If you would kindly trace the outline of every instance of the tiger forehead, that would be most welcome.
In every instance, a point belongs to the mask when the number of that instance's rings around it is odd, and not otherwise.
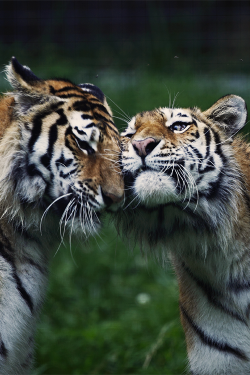
[[[77,86],[68,80],[59,80],[53,79],[51,80],[47,80],[46,83],[50,86],[51,86],[56,90],[60,90],[65,88],[66,87],[76,88]]]
[[[175,122],[179,121],[186,122],[191,122],[192,120],[192,115],[189,109],[175,108],[174,109],[168,108],[160,108],[159,111],[163,114],[168,125],[170,125]]]
[[[88,100],[88,95],[81,88],[69,81],[62,80],[58,80],[54,79],[56,80],[47,80],[46,83],[47,89],[50,94],[58,96],[62,98],[67,98],[71,94],[72,94],[77,97],[86,97]]]
[[[187,109],[175,108],[176,109],[168,108],[160,108],[155,110],[142,112],[136,115],[135,122],[135,128],[137,129],[142,126],[145,125],[149,126],[147,125],[161,124],[169,126],[175,122],[179,121],[184,122],[192,122],[195,116],[191,109]]]

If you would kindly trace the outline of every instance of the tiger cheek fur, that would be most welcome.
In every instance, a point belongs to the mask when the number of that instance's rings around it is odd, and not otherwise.
[[[34,335],[37,318],[42,304],[46,288],[49,258],[54,245],[59,245],[65,233],[76,233],[83,241],[99,229],[103,210],[107,209],[114,211],[123,203],[124,185],[119,166],[120,143],[119,134],[112,120],[112,113],[101,90],[92,84],[84,84],[76,85],[68,80],[57,79],[49,80],[41,80],[27,67],[20,64],[14,57],[10,64],[6,69],[7,77],[14,90],[0,100],[0,190],[1,194],[0,205],[0,373],[4,375],[29,373],[33,363]]]
[[[148,249],[165,264],[170,258],[177,276],[180,294],[180,315],[186,338],[190,370],[193,375],[225,375],[250,374],[250,258],[249,254],[250,212],[250,169],[249,164],[250,146],[242,137],[234,135],[245,125],[247,114],[244,99],[234,95],[228,95],[218,100],[211,108],[203,112],[197,108],[163,108],[138,114],[128,123],[128,127],[122,134],[122,151],[121,162],[126,186],[126,212],[118,217],[118,224],[124,233],[143,243],[143,250]]]

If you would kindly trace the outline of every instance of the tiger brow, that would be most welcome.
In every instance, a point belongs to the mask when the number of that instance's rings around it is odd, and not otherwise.
[[[186,125],[190,125],[195,124],[196,125],[194,121],[189,122],[181,121],[176,121],[172,123],[166,126],[169,127],[173,125],[181,125],[185,124]]]
[[[66,86],[66,87],[59,89],[55,90],[56,93],[66,91],[75,90],[80,92],[84,91],[82,89],[75,86]]]

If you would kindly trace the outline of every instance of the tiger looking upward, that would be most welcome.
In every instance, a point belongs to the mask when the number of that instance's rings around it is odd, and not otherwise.
[[[242,137],[234,135],[246,124],[247,112],[244,100],[238,96],[228,95],[218,100],[211,108],[203,112],[197,108],[162,108],[137,114],[128,124],[127,129],[122,134],[122,151],[121,162],[124,175],[127,195],[127,210],[119,218],[120,227],[126,235],[132,235],[150,249],[164,263],[169,256],[178,278],[181,321],[185,332],[190,371],[194,375],[229,375],[250,374],[250,183],[250,146]]]
[[[100,226],[101,212],[105,209],[116,210],[123,200],[123,181],[117,166],[120,149],[118,132],[112,120],[112,113],[101,90],[92,84],[76,85],[69,81],[63,79],[42,80],[35,76],[29,68],[21,64],[13,57],[6,70],[8,79],[13,88],[13,92],[8,94],[0,100],[0,262],[0,374],[28,374],[33,362],[34,333],[36,321],[44,296],[46,285],[49,259],[52,255],[51,250],[60,244],[66,231],[75,233],[83,239],[95,233]]]

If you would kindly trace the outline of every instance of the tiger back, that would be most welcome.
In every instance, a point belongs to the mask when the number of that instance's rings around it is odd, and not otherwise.
[[[27,374],[32,366],[33,358],[35,325],[43,299],[47,281],[48,265],[53,246],[58,246],[63,239],[66,232],[77,234],[83,241],[90,235],[95,234],[100,227],[104,210],[115,210],[122,204],[124,187],[118,164],[118,156],[120,151],[119,134],[112,120],[112,113],[101,90],[92,84],[75,85],[71,81],[63,79],[41,80],[27,67],[21,64],[13,57],[7,69],[7,77],[14,90],[0,100],[0,281],[0,374]]]
[[[250,145],[241,137],[235,135],[246,123],[247,112],[244,100],[236,95],[227,95],[219,100],[210,108],[203,112],[198,108],[162,108],[137,114],[130,122],[122,136],[122,153],[121,162],[125,180],[127,213],[120,215],[118,222],[124,233],[143,243],[142,248],[145,252],[146,247],[165,264],[170,257],[179,283],[181,321],[185,332],[190,369],[192,375],[250,374],[250,331],[249,327],[250,311],[250,175]]]

